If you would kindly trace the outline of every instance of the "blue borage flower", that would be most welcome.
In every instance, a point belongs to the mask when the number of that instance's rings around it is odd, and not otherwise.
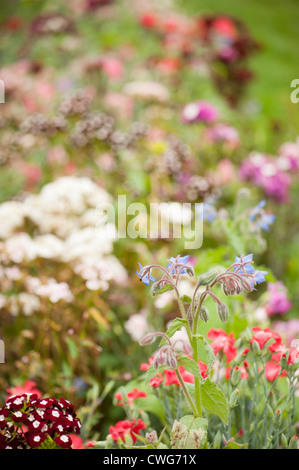
[[[169,260],[169,263],[166,269],[167,269],[167,272],[172,266],[171,274],[173,275],[175,274],[176,266],[177,265],[185,265],[187,264],[189,259],[189,255],[186,255],[186,256],[174,258],[175,257],[171,257]],[[186,268],[180,269],[180,266],[177,266],[177,268],[180,274],[182,274],[186,273]]]
[[[236,272],[242,276],[246,276],[246,274],[248,274],[252,276],[250,281],[252,285],[257,284],[259,284],[266,281],[265,276],[269,273],[265,271],[256,271],[252,265],[253,259],[253,254],[249,254],[249,255],[238,257],[238,255],[235,259],[235,264],[234,268],[234,272]]]
[[[270,225],[272,225],[275,220],[276,216],[275,215],[266,213],[263,209],[266,205],[266,201],[265,200],[261,200],[257,205],[251,212],[249,219],[251,222],[255,222],[258,227],[265,231],[269,231],[270,229]]]
[[[216,218],[218,214],[216,209],[212,204],[208,203],[203,203],[203,220],[207,220],[210,222],[211,222]]]
[[[136,274],[145,285],[149,286],[150,281],[154,282],[157,280],[152,276],[150,274],[150,268],[149,270],[147,266],[143,267],[138,261],[139,269],[140,267],[140,272],[136,271]]]

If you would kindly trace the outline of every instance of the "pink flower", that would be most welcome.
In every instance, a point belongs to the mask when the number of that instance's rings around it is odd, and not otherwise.
[[[277,282],[275,283],[269,283],[268,286],[269,299],[265,306],[265,309],[268,315],[271,316],[277,314],[281,315],[287,313],[290,309],[292,305],[290,301],[287,296],[287,290],[285,286],[284,286],[282,282]]]
[[[41,393],[36,387],[35,389],[36,383],[30,380],[27,380],[24,384],[23,386],[17,386],[6,389],[9,394],[8,398],[12,395],[21,395],[25,393],[30,394],[36,394],[40,399],[41,395]]]
[[[124,68],[122,63],[119,59],[110,57],[112,58],[107,58],[103,60],[103,64],[102,65],[104,72],[108,78],[117,79],[123,78],[122,77],[124,72]]]
[[[71,437],[72,443],[72,448],[75,449],[84,449],[84,446],[83,441],[81,437],[75,434],[69,434],[70,439]]]
[[[211,123],[217,120],[219,116],[219,112],[218,108],[207,101],[201,100],[200,101],[192,102],[186,105],[183,109],[182,113],[182,117],[183,121],[187,123],[202,122],[207,123]]]
[[[265,369],[265,373],[267,380],[272,382],[279,376],[281,369],[281,367],[278,362],[270,361],[266,363]],[[281,376],[285,375],[285,373],[284,371],[281,375]]]
[[[234,345],[235,338],[233,333],[228,334],[220,329],[212,329],[208,332],[207,337],[214,341],[210,345],[213,349],[215,356],[221,349],[226,356],[227,358],[227,364],[231,361],[236,357],[237,351]]]
[[[117,422],[115,426],[110,426],[109,428],[109,432],[113,440],[116,442],[121,439],[124,443],[126,435],[130,435],[134,443],[138,440],[137,439],[136,436],[132,433],[139,434],[139,430],[146,429],[146,425],[140,418],[136,423],[136,419],[132,420],[134,421],[125,420]]]
[[[238,147],[240,143],[240,140],[238,130],[233,127],[227,124],[220,123],[212,127],[208,130],[208,136],[212,141],[216,143],[220,142],[221,143],[225,143],[229,144],[229,147],[234,148]]]
[[[127,394],[127,398],[129,406],[133,403],[135,399],[143,397],[147,397],[147,394],[143,391],[141,391],[136,388],[135,387],[132,391]],[[118,401],[117,405],[118,404],[120,406],[124,406],[124,403],[123,398],[121,393],[119,393],[115,395],[115,397]]]

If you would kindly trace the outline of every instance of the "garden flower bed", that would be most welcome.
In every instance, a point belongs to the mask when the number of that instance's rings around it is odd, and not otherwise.
[[[207,10],[193,1],[140,1],[108,0],[84,0],[29,2],[19,0],[1,9],[0,129],[0,449],[103,449],[132,452],[135,448],[158,452],[210,449],[298,449],[299,415],[298,365],[299,361],[298,233],[299,147],[298,132],[299,116],[294,64],[292,26],[299,14],[292,0],[288,0],[292,15],[273,7],[266,30],[252,11],[264,15],[261,2],[241,12],[233,0],[228,0],[223,12],[212,0]],[[269,77],[274,93],[267,90],[267,70],[275,66],[281,72]],[[276,14],[286,20],[288,29],[276,31]],[[284,54],[276,44],[284,44]]]

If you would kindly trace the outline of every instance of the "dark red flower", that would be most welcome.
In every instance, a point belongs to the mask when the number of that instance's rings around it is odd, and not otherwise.
[[[65,448],[71,448],[72,444],[72,440],[71,437],[65,434],[57,436],[54,440],[60,447]]]
[[[35,433],[33,432],[28,432],[25,434],[26,440],[29,446],[32,447],[38,447],[43,443],[46,438],[46,435],[40,432]]]

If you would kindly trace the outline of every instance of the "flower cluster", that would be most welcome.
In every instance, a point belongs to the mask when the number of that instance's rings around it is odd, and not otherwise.
[[[138,420],[134,419],[133,421],[125,420],[120,421],[115,424],[115,426],[109,426],[109,432],[114,442],[119,443],[120,441],[125,442],[128,437],[132,439],[134,444],[138,440],[134,434],[139,435],[140,430],[146,429],[146,424],[139,418]]]
[[[242,22],[226,15],[203,15],[189,19],[178,15],[171,15],[167,17],[162,17],[150,11],[141,15],[140,22],[143,28],[155,32],[162,41],[163,48],[166,52],[165,57],[152,57],[152,63],[161,73],[175,73],[184,65],[194,66],[194,62],[198,61],[196,52],[198,47],[209,52],[209,60],[206,65],[210,70],[210,74],[219,91],[223,94],[230,104],[235,105],[241,97],[244,85],[252,78],[253,74],[244,64],[245,60],[259,48],[258,44],[253,40]],[[219,63],[225,69],[225,73],[220,73],[216,70]]]
[[[20,449],[37,448],[42,446],[44,448],[72,448],[72,441],[70,434],[80,434],[81,422],[74,411],[74,407],[68,400],[61,398],[58,400],[54,398],[40,398],[35,394],[25,394],[19,395],[10,395],[5,404],[0,410],[0,448],[5,449],[9,449],[13,448]]]
[[[299,355],[299,350],[296,348],[287,348],[282,342],[282,338],[280,334],[268,328],[263,330],[259,327],[253,327],[248,346],[244,348],[239,357],[236,345],[236,341],[233,333],[228,334],[224,331],[220,329],[211,329],[207,334],[207,338],[212,340],[211,346],[216,356],[221,352],[226,358],[227,367],[226,365],[225,376],[230,379],[232,367],[235,370],[240,370],[240,377],[244,379],[249,379],[249,371],[251,362],[250,357],[254,360],[253,358],[262,354],[265,358],[264,371],[265,377],[271,383],[279,377],[283,377],[287,375],[287,371],[285,367],[295,364]],[[237,366],[233,363],[238,359]],[[249,357],[249,353],[254,355]]]
[[[150,387],[157,388],[164,383],[165,386],[174,385],[181,386],[181,384],[178,379],[178,378],[174,369],[167,368],[163,370],[163,372],[156,375],[150,380],[149,385]],[[184,366],[179,366],[178,370],[184,382],[194,384],[194,375],[186,370]],[[207,366],[203,361],[198,360],[199,370],[203,378],[208,377],[207,370]],[[155,357],[154,356],[149,359],[148,363],[142,363],[140,366],[140,370],[147,371],[151,365],[154,361]]]
[[[289,198],[289,191],[292,181],[291,174],[299,170],[299,154],[298,145],[294,143],[286,143],[279,148],[278,157],[270,157],[269,155],[255,152],[250,155],[247,159],[243,161],[240,167],[240,175],[242,179],[252,181],[256,186],[261,187],[266,194],[277,202],[282,203],[287,203]]]
[[[125,397],[123,397],[122,393],[117,393],[115,396],[115,397],[117,401],[117,405],[122,406],[124,406],[124,404],[128,403],[129,407],[137,398],[146,398],[147,396],[147,394],[143,391],[139,390],[135,387],[130,393],[129,391]]]

